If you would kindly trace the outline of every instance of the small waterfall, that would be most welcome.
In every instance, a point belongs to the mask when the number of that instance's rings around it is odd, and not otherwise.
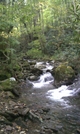
[[[43,68],[43,72],[46,72],[48,70],[52,70],[53,69],[53,65],[52,67],[47,61],[46,64],[46,68]]]
[[[39,80],[37,81],[32,82],[34,88],[40,88],[49,84],[53,82],[54,80],[54,79],[50,72],[47,72],[47,70],[50,71],[48,70],[52,70],[53,66],[51,66],[47,61],[46,63],[42,62],[37,62],[35,66],[37,68],[41,68],[39,69],[43,70],[43,74],[41,75],[40,76]]]
[[[37,62],[35,66],[37,68],[42,68],[40,69],[44,71],[42,72],[46,72],[48,70],[52,70],[53,68],[54,67],[47,62],[46,63],[42,62]]]
[[[43,75],[41,75],[39,80],[34,82],[32,82],[33,86],[33,87],[38,88],[40,88],[53,82],[54,79],[50,72],[48,72],[44,73]]]
[[[33,86],[33,88],[39,88],[46,87],[48,88],[48,90],[46,94],[48,98],[52,99],[50,100],[54,100],[58,101],[56,100],[61,101],[65,99],[63,99],[64,97],[73,96],[75,94],[76,90],[77,89],[72,88],[74,89],[71,88],[70,90],[70,86],[63,85],[60,87],[56,89],[55,90],[53,86],[53,89],[49,90],[51,89],[49,88],[48,87],[50,84],[53,85],[54,79],[55,78],[51,75],[50,70],[52,70],[53,66],[51,65],[47,62],[46,63],[42,62],[37,62],[35,66],[37,68],[41,68],[39,69],[43,70],[43,74],[41,75],[40,76],[39,80],[37,81],[31,82]]]

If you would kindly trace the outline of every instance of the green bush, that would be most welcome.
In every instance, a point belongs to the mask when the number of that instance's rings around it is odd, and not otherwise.
[[[34,49],[28,50],[27,55],[29,58],[33,58],[38,59],[43,57],[43,55],[41,51],[41,50],[36,49],[32,48]]]

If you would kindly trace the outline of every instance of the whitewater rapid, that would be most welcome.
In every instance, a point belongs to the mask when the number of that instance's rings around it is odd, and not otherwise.
[[[54,78],[50,72],[53,68],[54,67],[47,62],[44,64],[44,62],[37,62],[35,66],[35,67],[39,68],[37,67],[41,67],[42,71],[43,69],[43,73],[44,74],[40,75],[39,80],[31,82],[33,86],[33,88],[36,88],[41,89],[43,87],[47,86],[47,88],[49,84],[55,85],[54,84]],[[46,97],[52,100],[59,101],[65,100],[63,99],[64,97],[73,96],[75,93],[75,89],[70,89],[69,86],[63,85],[62,86],[58,88],[54,88],[54,87],[53,85],[53,89],[49,89],[46,93]],[[48,69],[48,73],[47,71]]]

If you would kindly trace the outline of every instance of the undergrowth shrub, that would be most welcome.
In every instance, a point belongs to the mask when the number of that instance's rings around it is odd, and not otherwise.
[[[38,59],[43,57],[42,51],[37,49],[33,49],[35,48],[32,49],[27,51],[27,56],[30,58]]]

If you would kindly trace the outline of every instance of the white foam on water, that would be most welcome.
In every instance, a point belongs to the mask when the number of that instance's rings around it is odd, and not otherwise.
[[[52,64],[51,66],[47,61],[46,64],[46,68],[43,69],[43,71],[52,70],[53,68]]]
[[[38,88],[40,88],[46,85],[51,83],[51,81],[52,83],[54,79],[50,72],[48,72],[44,73],[43,75],[41,75],[39,80],[34,82],[32,82],[33,86],[33,87]]]
[[[44,71],[48,70],[52,70],[53,68],[54,67],[47,62],[46,63],[44,62],[37,62],[35,66],[35,67],[40,68],[38,67],[42,66],[42,70]]]
[[[44,64],[44,62],[37,62],[35,66],[36,67],[38,68],[39,66]]]
[[[63,97],[73,96],[75,91],[75,89],[71,90],[70,91],[68,87],[70,86],[63,85],[57,89],[49,90],[47,93],[47,97],[51,99],[52,100],[57,100],[62,101],[63,99]]]

